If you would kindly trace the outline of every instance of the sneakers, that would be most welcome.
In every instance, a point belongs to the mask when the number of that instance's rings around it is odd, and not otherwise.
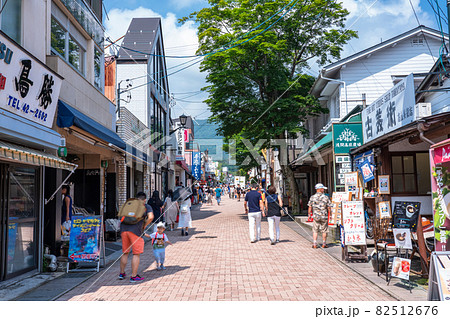
[[[166,267],[162,264],[161,263],[160,269],[162,270],[166,270]]]
[[[272,241],[272,239],[270,244],[272,245],[275,245],[275,241]]]
[[[314,249],[318,248],[317,244],[315,242],[312,246],[313,250]]]
[[[130,282],[139,282],[144,280],[144,278],[139,276],[139,275],[134,276],[136,277],[130,277]]]
[[[281,241],[278,239],[276,239],[276,243],[279,243]]]
[[[188,231],[185,231],[185,236],[188,236]]]
[[[126,273],[120,273],[118,277],[119,280],[122,280],[126,278]]]
[[[181,231],[181,236],[185,236],[185,231],[183,228]]]

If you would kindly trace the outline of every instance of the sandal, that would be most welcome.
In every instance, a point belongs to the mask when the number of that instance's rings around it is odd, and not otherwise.
[[[316,244],[313,244],[312,247],[313,248],[315,249],[318,248]]]
[[[323,244],[322,247],[323,248],[328,248],[328,245],[327,244]]]

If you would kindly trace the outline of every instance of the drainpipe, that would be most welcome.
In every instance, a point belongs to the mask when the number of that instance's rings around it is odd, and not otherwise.
[[[321,76],[323,79],[334,82],[342,83],[344,86],[345,97],[346,111],[344,116],[348,114],[348,103],[347,92],[346,83],[345,81],[329,78],[322,76]],[[342,118],[341,115],[340,118]]]
[[[425,122],[419,122],[417,126],[417,130],[419,131],[419,138],[423,141],[431,145],[434,145],[435,143],[429,139],[424,136],[424,132],[428,131],[430,124],[429,124]]]

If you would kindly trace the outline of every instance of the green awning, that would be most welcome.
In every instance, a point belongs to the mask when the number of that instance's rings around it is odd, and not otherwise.
[[[332,132],[329,132],[328,134],[311,147],[307,152],[302,155],[297,159],[294,162],[294,164],[301,162],[311,155],[310,154],[326,147],[331,146],[332,142]]]

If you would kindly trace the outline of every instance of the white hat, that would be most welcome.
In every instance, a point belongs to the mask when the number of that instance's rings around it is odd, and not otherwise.
[[[164,228],[165,229],[166,228],[164,223],[163,222],[159,222],[157,225],[157,228]]]
[[[317,190],[318,189],[327,189],[327,187],[326,187],[321,183],[319,183],[315,185],[315,189]]]

